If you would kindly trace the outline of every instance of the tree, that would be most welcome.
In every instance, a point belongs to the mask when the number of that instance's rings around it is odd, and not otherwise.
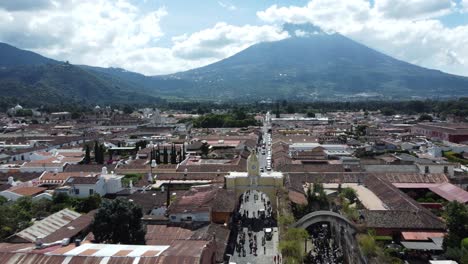
[[[377,247],[375,239],[371,234],[366,234],[368,235],[362,235],[358,236],[358,242],[361,249],[365,256],[370,257],[375,256],[377,249]]]
[[[186,159],[186,155],[185,144],[182,144],[182,160],[185,160]]]
[[[446,208],[447,218],[447,224],[448,234],[444,238],[443,245],[444,249],[451,248],[456,248],[460,247],[462,239],[468,237],[468,210],[467,206],[463,204],[456,201],[454,201],[447,204]]]
[[[131,114],[134,110],[131,106],[127,105],[125,107],[124,105],[123,112],[126,114]]]
[[[99,163],[100,153],[99,154],[100,149],[99,146],[98,141],[95,141],[94,148],[94,158],[96,163]]]
[[[172,144],[171,148],[170,159],[170,163],[172,164],[176,164],[177,162],[176,157],[177,159],[177,156],[176,149],[174,144]]]
[[[381,109],[381,113],[385,116],[392,116],[396,114],[395,110],[389,107],[385,107]]]
[[[209,144],[205,141],[203,141],[200,149],[202,153],[202,156],[205,157],[208,155],[209,151]]]
[[[280,106],[278,100],[276,103],[275,116],[276,118],[280,118]]]
[[[288,114],[292,114],[295,113],[295,109],[293,104],[291,103],[287,105],[287,109],[286,110]]]
[[[146,229],[141,220],[143,213],[142,208],[127,200],[122,198],[118,198],[113,200],[104,200],[101,206],[96,213],[94,220],[91,226],[91,229],[94,235],[96,242],[100,243],[123,244],[145,244],[145,239]]]
[[[155,157],[156,157],[156,160],[157,164],[161,164],[161,156],[159,144],[158,144]]]
[[[52,211],[53,202],[52,201],[48,199],[42,198],[42,199],[35,201],[32,202],[32,207],[31,214],[32,212],[32,217],[40,219],[48,216]]]
[[[308,239],[308,234],[307,230],[299,228],[289,228],[286,232],[283,240],[280,242],[279,247],[283,256],[287,263],[303,263],[303,250],[302,245],[307,237]]]
[[[85,154],[84,161],[83,159],[84,164],[89,164],[91,160],[90,154],[90,150],[89,145],[86,145],[85,148]]]
[[[354,189],[347,187],[345,188],[343,188],[341,192],[342,197],[346,198],[350,203],[354,203],[357,197],[356,191]]]
[[[433,117],[431,115],[425,114],[423,114],[419,116],[418,120],[419,122],[423,122],[426,121],[431,122],[433,121]]]
[[[163,150],[163,162],[164,164],[168,164],[168,153],[166,145]]]
[[[88,212],[93,210],[98,209],[101,204],[102,200],[99,194],[94,194],[92,195],[87,197],[83,199],[79,200],[75,208],[75,210],[81,213],[88,213]]]
[[[100,146],[99,144],[98,158],[97,163],[102,164],[104,163],[104,160],[105,148],[103,144],[101,144]]]

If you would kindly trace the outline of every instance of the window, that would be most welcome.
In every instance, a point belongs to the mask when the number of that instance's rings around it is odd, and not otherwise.
[[[448,166],[444,166],[444,173],[447,174],[448,172]]]
[[[192,221],[192,216],[187,216],[186,219],[186,221]]]
[[[425,166],[425,173],[429,173],[429,166]]]
[[[173,220],[177,219],[176,218],[176,216],[172,215],[170,218]]]
[[[89,195],[93,195],[94,194],[94,190],[93,189],[89,189]]]
[[[75,195],[79,195],[80,191],[79,189],[75,189]]]

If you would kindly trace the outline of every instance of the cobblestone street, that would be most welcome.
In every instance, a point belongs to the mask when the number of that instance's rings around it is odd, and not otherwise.
[[[272,210],[267,196],[260,192],[253,190],[244,194],[242,198],[242,203],[239,210],[239,215],[243,216],[241,222],[238,226],[239,232],[237,238],[236,248],[230,262],[241,264],[255,264],[253,263],[268,264],[275,263],[275,255],[276,257],[276,263],[279,263],[279,257],[278,246],[279,240],[278,227],[271,227],[271,216]]]

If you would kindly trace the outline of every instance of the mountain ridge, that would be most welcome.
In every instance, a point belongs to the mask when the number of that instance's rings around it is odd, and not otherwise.
[[[421,67],[394,58],[365,46],[339,34],[315,34],[309,37],[298,37],[294,36],[280,41],[258,43],[230,57],[206,66],[166,76],[166,78],[174,78],[182,80],[191,80],[199,84],[197,88],[203,88],[210,93],[210,88],[225,96],[235,96],[232,90],[249,97],[274,97],[278,92],[280,97],[286,97],[290,99],[304,99],[315,100],[325,97],[329,99],[368,93],[378,94],[386,98],[411,96],[438,97],[450,93],[464,95],[468,94],[468,78]],[[259,92],[258,83],[262,84],[266,88]],[[242,87],[235,91],[235,86]]]
[[[198,68],[172,74],[155,76],[148,76],[118,68],[108,68],[83,65],[75,65],[50,59],[30,51],[25,51],[4,43],[0,43],[0,96],[39,98],[45,102],[55,102],[54,97],[86,103],[113,102],[119,103],[124,102],[130,103],[158,101],[160,97],[166,98],[224,100],[290,99],[303,101],[314,100],[358,100],[370,98],[385,99],[436,98],[458,97],[468,95],[468,78],[421,67],[391,57],[337,33],[324,32],[319,28],[312,25],[296,25],[286,24],[283,28],[291,37],[277,41],[257,43],[223,60]]]

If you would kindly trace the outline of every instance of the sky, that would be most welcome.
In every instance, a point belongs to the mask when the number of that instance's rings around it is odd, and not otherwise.
[[[468,76],[468,0],[278,0],[72,0],[0,0],[0,41],[24,49],[30,50],[51,58],[77,64],[107,67],[117,67],[149,75],[169,74],[206,65],[228,57],[254,44],[265,41],[276,41],[291,37],[281,29],[284,23],[311,23],[329,32],[337,32],[374,49],[399,59],[425,67],[461,75]]]

